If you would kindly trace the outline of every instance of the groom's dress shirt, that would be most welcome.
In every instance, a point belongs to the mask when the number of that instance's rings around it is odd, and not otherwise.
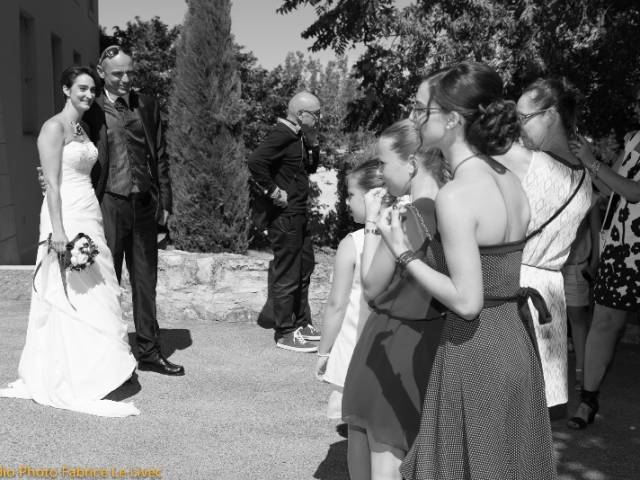
[[[104,104],[104,108],[107,130],[109,157],[109,170],[107,179],[106,192],[126,197],[132,193],[147,192],[151,185],[152,180],[148,163],[149,153],[144,129],[134,105],[130,103],[131,96],[117,97],[105,91],[106,100]]]

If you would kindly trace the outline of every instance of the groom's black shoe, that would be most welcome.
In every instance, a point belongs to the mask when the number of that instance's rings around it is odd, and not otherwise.
[[[138,365],[138,369],[142,371],[153,371],[162,374],[176,376],[181,376],[185,374],[185,371],[183,366],[171,363],[159,353],[157,353],[139,360]]]

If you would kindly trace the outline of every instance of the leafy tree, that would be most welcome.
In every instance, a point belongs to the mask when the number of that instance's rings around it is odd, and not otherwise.
[[[170,118],[168,142],[172,159],[172,175],[174,187],[175,207],[173,222],[176,244],[179,248],[202,251],[224,251],[245,252],[248,246],[249,219],[248,212],[248,171],[245,164],[245,152],[241,137],[245,108],[241,98],[240,80],[237,70],[236,50],[232,42],[229,0],[190,0],[177,51],[177,61],[169,110]]]
[[[364,126],[380,129],[406,113],[407,100],[414,93],[422,74],[467,58],[491,63],[504,77],[508,95],[515,97],[530,81],[539,76],[564,75],[584,93],[584,131],[598,137],[607,136],[612,128],[619,138],[630,126],[632,93],[629,87],[640,82],[640,6],[633,0],[573,0],[559,1],[537,0],[420,0],[402,9],[396,9],[394,0],[345,0],[337,3],[332,0],[284,0],[279,11],[285,13],[304,5],[313,5],[318,13],[318,19],[302,33],[302,37],[315,39],[312,50],[330,47],[341,53],[347,46],[363,42],[368,49],[355,65],[355,74],[361,81],[362,96],[352,104],[348,119],[349,127]]]

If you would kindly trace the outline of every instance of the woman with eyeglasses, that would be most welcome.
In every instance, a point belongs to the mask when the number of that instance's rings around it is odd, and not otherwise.
[[[365,194],[365,237],[361,263],[363,292],[372,310],[355,347],[345,380],[342,410],[343,419],[349,426],[348,463],[351,480],[400,480],[399,465],[416,436],[426,383],[437,347],[444,318],[441,306],[431,300],[418,283],[404,272],[380,237],[375,225],[388,195],[395,197],[410,195],[411,203],[406,206],[406,231],[416,256],[430,265],[435,265],[437,256],[442,256],[442,250],[432,250],[430,246],[436,231],[433,200],[445,179],[443,158],[435,151],[421,152],[419,137],[411,121],[406,120],[392,125],[381,134],[377,146],[385,188],[372,189]]]
[[[615,164],[611,167],[597,160],[591,151],[588,143],[581,136],[571,144],[577,156],[591,173],[592,180],[602,193],[611,193],[602,228],[604,243],[601,248],[600,261],[594,284],[593,294],[595,303],[591,325],[586,341],[584,371],[584,380],[580,403],[577,410],[569,421],[568,426],[575,429],[583,429],[593,422],[599,407],[599,390],[614,354],[617,343],[624,329],[628,312],[639,312],[640,305],[640,217],[640,130],[625,135],[624,150]],[[635,90],[635,116],[640,121],[640,87]]]
[[[455,480],[487,479],[496,480],[526,479],[547,480],[556,479],[550,424],[544,396],[544,382],[532,335],[526,300],[531,299],[544,311],[544,304],[537,292],[520,288],[520,264],[530,213],[528,200],[517,176],[491,157],[506,152],[519,137],[520,129],[514,103],[502,99],[502,79],[490,66],[476,62],[462,62],[422,83],[415,97],[424,111],[412,113],[424,147],[438,147],[452,171],[452,178],[437,194],[435,205],[438,232],[432,240],[433,248],[441,244],[446,262],[440,260],[434,268],[417,258],[406,236],[400,210],[389,208],[383,211],[378,222],[382,237],[401,268],[430,295],[448,309],[442,335],[427,385],[418,434],[402,465],[401,472],[404,479]]]
[[[547,404],[553,417],[565,417],[568,399],[567,348],[567,328],[564,280],[562,270],[568,257],[579,227],[591,206],[592,189],[582,164],[570,151],[569,140],[576,128],[577,95],[565,81],[552,79],[539,79],[528,86],[517,101],[517,112],[522,128],[522,145],[515,144],[506,154],[495,158],[519,176],[531,207],[531,219],[527,232],[527,242],[523,253],[521,279],[521,286],[535,288],[543,297],[551,314],[551,322],[543,325],[539,321],[537,313],[533,311],[537,342],[544,373]],[[575,321],[579,338],[584,318]],[[579,287],[589,289],[584,280]],[[580,301],[584,303],[585,296],[583,291]]]

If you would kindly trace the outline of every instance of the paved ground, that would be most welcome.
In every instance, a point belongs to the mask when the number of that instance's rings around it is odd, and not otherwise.
[[[138,383],[116,393],[122,398],[130,397],[142,412],[141,416],[122,419],[106,419],[43,407],[29,400],[0,399],[0,478],[4,478],[2,468],[18,470],[19,466],[56,469],[61,479],[62,467],[107,468],[111,477],[111,468],[128,470],[126,478],[133,478],[135,468],[160,469],[162,479],[245,479],[290,480],[307,479],[348,480],[345,461],[346,443],[335,431],[335,424],[325,419],[324,411],[328,388],[313,378],[314,355],[298,354],[275,349],[269,331],[246,323],[193,323],[186,325],[175,319],[162,325],[165,348],[172,353],[172,359],[186,366],[187,376],[170,378],[147,372],[139,372]],[[640,404],[637,372],[640,366],[640,346],[622,346],[602,397],[602,411],[593,426],[584,432],[574,432],[563,427],[563,422],[554,422],[554,434],[559,460],[560,480],[640,480]],[[0,385],[14,379],[26,329],[27,302],[0,300]]]

